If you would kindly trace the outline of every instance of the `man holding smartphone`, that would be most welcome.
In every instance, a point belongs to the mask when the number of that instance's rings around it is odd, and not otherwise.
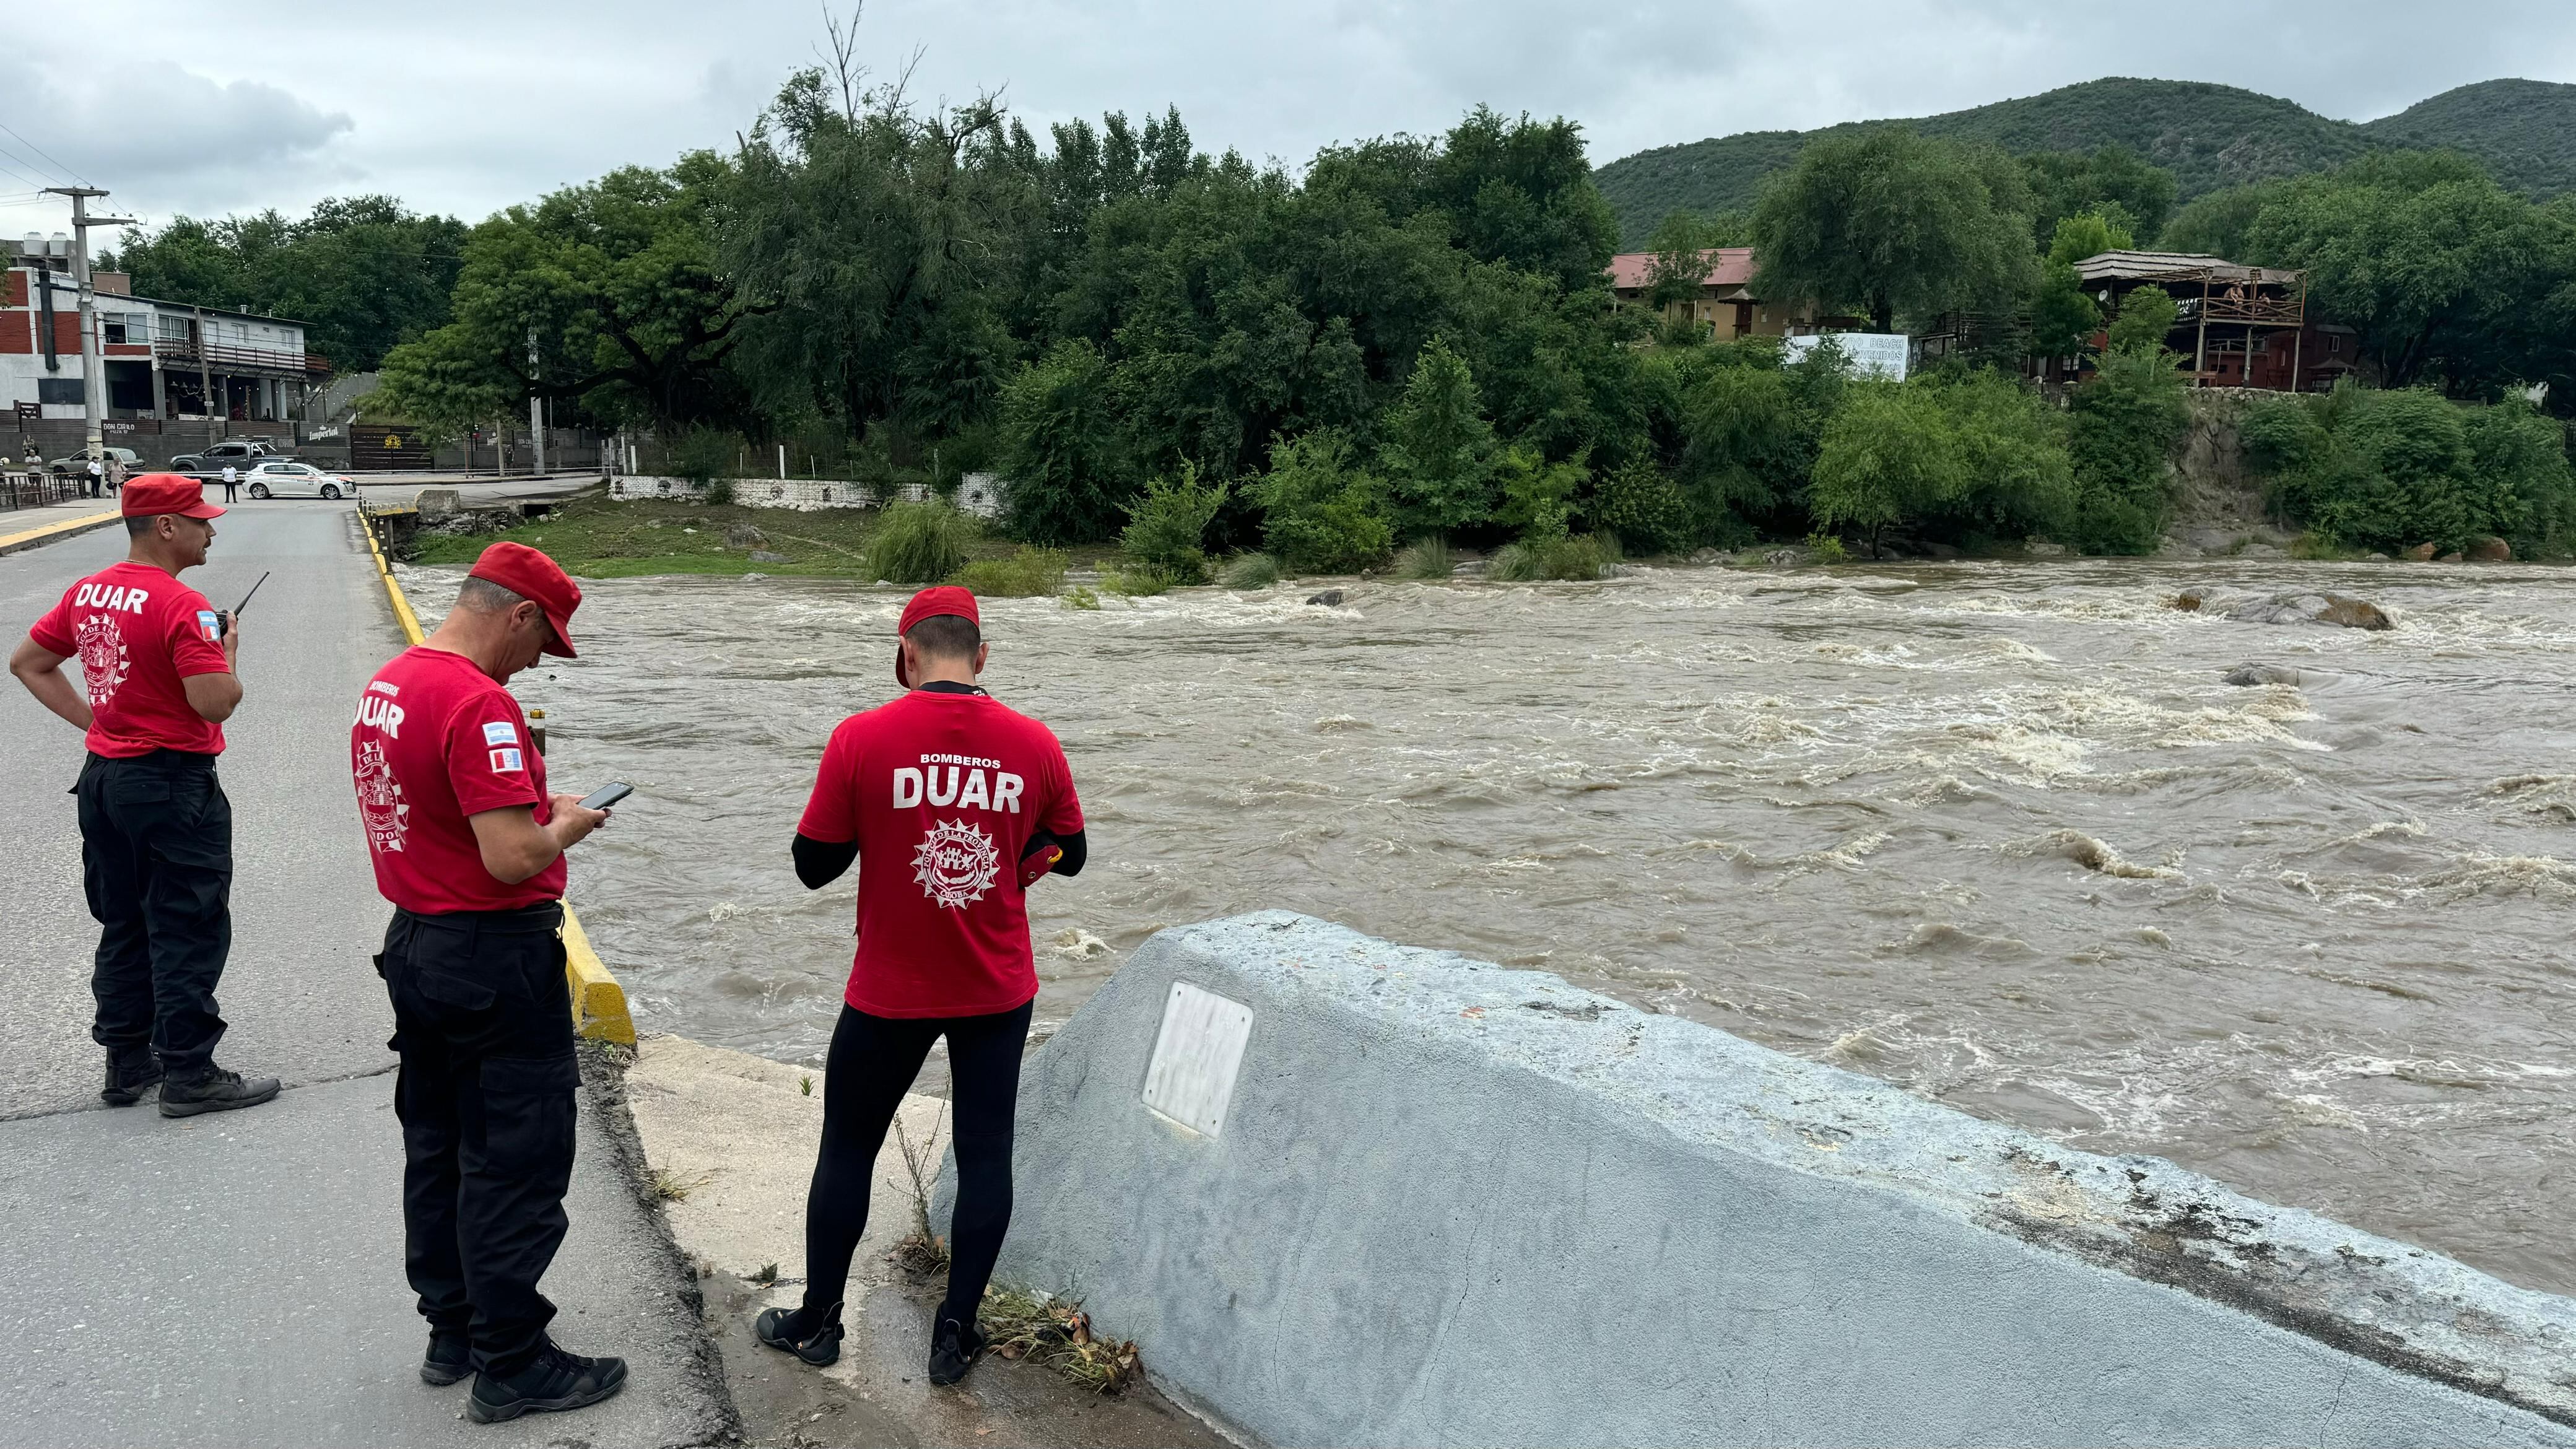
[[[561,1204],[573,1165],[577,1066],[561,937],[564,852],[609,819],[570,794],[549,794],[545,766],[507,681],[545,655],[575,656],[568,624],[581,599],[577,585],[543,552],[505,541],[484,551],[438,629],[380,669],[361,697],[351,732],[352,778],[381,893],[396,907],[377,964],[393,1002],[400,1067],[395,1103],[405,1139],[406,1267],[431,1335],[420,1377],[439,1386],[476,1374],[466,1412],[477,1423],[585,1406],[615,1395],[627,1379],[624,1361],[566,1353],[546,1333],[555,1308],[537,1289],[569,1225]]]

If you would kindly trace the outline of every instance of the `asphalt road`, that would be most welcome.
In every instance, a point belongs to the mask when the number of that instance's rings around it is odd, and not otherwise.
[[[96,933],[83,902],[71,785],[83,756],[80,738],[7,680],[0,687],[0,1057],[0,1343],[0,1445],[706,1444],[724,1432],[728,1416],[697,1359],[698,1319],[670,1250],[618,1158],[615,1115],[586,1087],[567,1243],[543,1286],[558,1303],[557,1339],[577,1351],[625,1355],[635,1376],[611,1404],[489,1428],[461,1420],[464,1387],[430,1391],[415,1376],[426,1333],[403,1278],[389,1008],[369,960],[385,924],[346,780],[347,717],[367,678],[401,643],[348,504],[280,501],[239,505],[220,522],[210,563],[187,579],[224,608],[272,569],[243,623],[245,702],[231,722],[220,772],[236,816],[235,943],[220,998],[230,1029],[216,1055],[223,1064],[288,1082],[277,1102],[240,1112],[171,1121],[147,1105],[111,1111],[96,1102],[102,1053],[89,1039],[88,971]],[[0,627],[9,648],[72,581],[124,553],[124,531],[114,528],[0,558]]]

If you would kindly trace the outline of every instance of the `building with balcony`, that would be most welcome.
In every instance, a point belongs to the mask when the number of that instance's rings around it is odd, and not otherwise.
[[[104,372],[103,417],[114,420],[216,419],[251,422],[299,420],[330,371],[327,360],[306,350],[304,323],[242,311],[194,306],[133,296],[126,275],[97,271],[92,274]],[[85,416],[77,299],[68,238],[32,236],[0,243],[0,381],[0,406],[26,419],[77,419]]]

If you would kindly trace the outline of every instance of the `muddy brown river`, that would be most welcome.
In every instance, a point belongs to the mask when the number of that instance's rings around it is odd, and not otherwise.
[[[1063,737],[1090,815],[1090,868],[1033,892],[1043,1024],[1061,1021],[1157,927],[1262,907],[1291,907],[1401,941],[1532,967],[2095,1151],[2159,1153],[2253,1192],[2442,1250],[2527,1287],[2576,1292],[2566,1117],[2576,1092],[2568,1032],[2576,893],[2576,576],[2530,567],[2082,562],[1793,572],[1680,568],[1587,585],[1353,583],[1342,607],[1306,606],[1308,588],[1186,593],[1074,612],[1049,599],[989,603],[993,691]],[[801,889],[787,847],[825,737],[843,715],[886,699],[898,591],[814,581],[665,578],[588,584],[582,659],[523,679],[522,698],[552,715],[554,774],[568,787],[624,777],[638,794],[576,859],[571,896],[631,993],[639,1023],[786,1060],[819,1061],[849,960],[853,888]],[[2398,622],[2389,633],[2243,624],[2163,606],[2192,584],[2228,595],[2333,587],[2377,600]],[[2249,661],[2295,669],[2298,683],[2230,687],[2221,671]],[[433,615],[454,575],[411,570]]]

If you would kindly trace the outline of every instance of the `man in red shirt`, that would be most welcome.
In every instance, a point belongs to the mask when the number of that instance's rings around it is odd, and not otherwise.
[[[948,1039],[958,1180],[947,1297],[935,1314],[928,1377],[941,1386],[960,1379],[986,1344],[976,1313],[1008,1226],[1012,1197],[1010,1160],[1019,1068],[1037,988],[1023,893],[1046,873],[1077,874],[1087,855],[1082,815],[1062,748],[1047,727],[1000,704],[975,683],[989,658],[973,594],[942,586],[919,592],[901,614],[895,677],[909,692],[843,722],[831,736],[793,846],[796,869],[809,889],[821,887],[860,861],[856,958],[826,1062],[825,1121],[807,1207],[807,1285],[800,1308],[765,1310],[755,1325],[759,1339],[819,1366],[838,1357],[847,1269],[865,1226],[874,1163],[894,1114],[936,1038]]]
[[[393,1002],[400,1067],[395,1102],[406,1151],[404,1194],[407,1273],[432,1334],[420,1377],[440,1386],[477,1374],[466,1411],[478,1423],[586,1406],[618,1393],[628,1374],[622,1359],[571,1355],[546,1333],[555,1308],[537,1289],[569,1226],[561,1204],[573,1166],[577,1069],[561,930],[566,851],[609,818],[547,788],[546,767],[506,681],[544,655],[575,656],[568,625],[581,593],[550,557],[505,541],[484,551],[438,630],[382,667],[361,696],[349,739],[356,796],[381,893],[396,907],[377,964]]]
[[[243,698],[237,674],[238,626],[176,576],[205,562],[222,509],[205,503],[198,482],[170,473],[136,477],[123,491],[121,509],[129,538],[129,558],[74,584],[13,652],[10,670],[47,709],[85,732],[89,754],[76,788],[86,897],[103,933],[95,957],[93,1038],[108,1050],[103,1101],[129,1106],[158,1081],[162,1115],[184,1116],[263,1104],[280,1090],[276,1078],[247,1079],[215,1065],[212,1054],[226,1027],[214,999],[230,946],[231,814],[214,765],[225,744],[222,726]],[[86,688],[76,687],[60,667],[78,657]]]

